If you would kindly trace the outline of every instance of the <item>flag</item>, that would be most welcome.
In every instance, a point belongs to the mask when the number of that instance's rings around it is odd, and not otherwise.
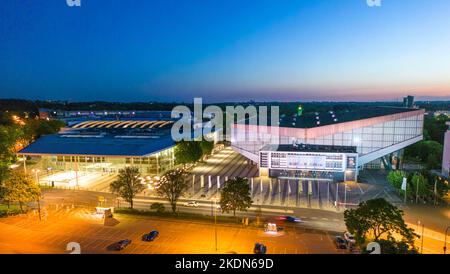
[[[407,178],[404,177],[403,180],[401,188],[401,190],[406,191],[407,185]]]

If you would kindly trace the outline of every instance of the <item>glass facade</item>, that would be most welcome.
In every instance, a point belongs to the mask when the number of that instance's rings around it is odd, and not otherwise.
[[[148,157],[119,157],[97,156],[67,156],[63,155],[53,156],[42,156],[40,161],[41,169],[45,170],[49,169],[57,171],[76,171],[93,172],[116,173],[121,169],[128,166],[133,166],[138,167],[141,174],[144,175],[161,175],[166,171],[174,167],[174,148],[170,148],[153,154]]]
[[[232,146],[238,149],[255,155],[258,160],[259,151],[264,145],[271,144],[289,144],[298,143],[322,145],[343,146],[353,146],[357,148],[357,151],[360,156],[372,153],[381,149],[385,148],[422,136],[423,132],[423,114],[415,114],[403,118],[387,121],[366,126],[359,126],[361,121],[350,122],[355,124],[354,128],[341,131],[337,130],[332,134],[321,135],[310,138],[305,137],[301,138],[297,136],[307,136],[308,129],[298,128],[300,129],[290,128],[290,132],[294,133],[297,129],[296,137],[283,134],[281,129],[279,135],[274,135],[264,132],[258,132],[258,130],[247,130],[243,127],[234,127],[232,134]],[[311,128],[314,130],[319,128]]]

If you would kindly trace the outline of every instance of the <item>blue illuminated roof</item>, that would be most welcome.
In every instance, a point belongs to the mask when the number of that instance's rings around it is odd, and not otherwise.
[[[171,147],[176,145],[170,135],[158,136],[148,137],[150,136],[125,136],[107,135],[83,136],[55,134],[44,136],[40,138],[19,152],[19,154],[73,155],[109,156],[133,156],[140,157],[149,155]]]

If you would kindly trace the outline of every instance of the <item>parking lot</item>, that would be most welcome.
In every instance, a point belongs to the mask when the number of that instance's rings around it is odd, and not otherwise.
[[[192,253],[196,254],[221,253],[232,253],[245,254],[252,253],[254,244],[260,242],[266,245],[268,253],[285,254],[335,253],[342,252],[336,249],[333,242],[333,235],[319,231],[309,230],[299,227],[292,227],[286,228],[285,232],[275,235],[267,234],[262,229],[250,228],[234,224],[221,224],[217,226],[218,244],[218,251],[215,250],[214,225],[208,222],[171,219],[165,219],[157,217],[142,217],[116,214],[111,224],[104,226],[102,219],[92,214],[94,209],[62,207],[49,210],[43,220],[39,221],[37,216],[32,214],[21,216],[0,219],[0,253],[69,253],[66,249],[68,242],[76,242],[80,244],[82,253],[121,253],[144,254],[179,254]],[[122,251],[112,251],[107,249],[111,244],[123,239],[132,239],[132,244]],[[141,236],[151,230],[158,230],[161,235],[153,242],[141,242]]]

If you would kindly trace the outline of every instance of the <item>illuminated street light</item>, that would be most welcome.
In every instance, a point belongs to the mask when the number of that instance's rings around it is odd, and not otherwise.
[[[217,201],[219,200],[218,197],[212,197],[211,199],[214,203],[214,219],[215,235],[215,248],[216,252],[218,250],[217,243],[217,212],[216,214],[217,206]]]
[[[36,178],[36,182],[39,187],[39,180],[38,173],[41,171],[38,169],[32,169],[31,171],[35,173]],[[41,216],[40,201],[41,197],[38,197],[37,201],[38,203],[38,209],[39,221],[41,221],[41,219],[42,221]]]
[[[34,169],[30,170],[34,173],[35,173],[36,179],[37,184],[39,184],[39,178],[38,173],[41,171],[38,169]]]

